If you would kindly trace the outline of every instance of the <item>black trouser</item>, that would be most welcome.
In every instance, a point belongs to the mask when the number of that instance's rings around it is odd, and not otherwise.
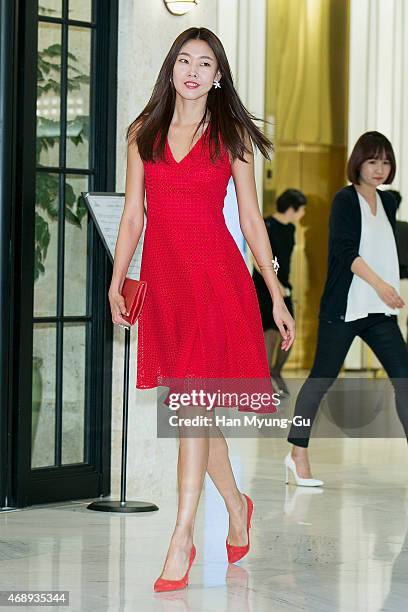
[[[306,448],[309,443],[310,431],[321,401],[324,395],[336,379],[353,340],[358,335],[373,351],[386,371],[394,387],[398,416],[404,428],[405,433],[408,439],[408,350],[397,323],[397,317],[383,314],[371,314],[364,318],[349,322],[319,320],[317,347],[313,366],[309,376],[300,390],[296,401],[295,415],[303,418],[310,419],[310,427],[292,425],[288,438],[289,443]]]

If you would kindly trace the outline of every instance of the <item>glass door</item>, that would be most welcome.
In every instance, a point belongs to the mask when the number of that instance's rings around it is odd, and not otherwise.
[[[107,293],[110,265],[80,196],[83,190],[114,191],[115,133],[110,119],[116,107],[117,2],[101,3],[90,0],[39,0],[34,21],[27,15],[32,8],[26,5],[25,58],[22,80],[27,93],[23,109],[24,121],[31,127],[21,135],[25,148],[22,171],[32,178],[33,192],[23,190],[21,230],[22,309],[19,336],[20,357],[18,371],[20,412],[14,444],[16,484],[16,506],[83,497],[94,497],[109,492],[110,454],[110,414],[112,331],[107,314]],[[105,67],[103,76],[96,68],[101,65]]]
[[[91,51],[95,32],[91,17],[91,1],[71,1],[62,7],[62,3],[53,1],[45,4],[40,0],[38,30],[37,67],[35,244],[34,245],[34,278],[32,444],[31,466],[35,468],[85,462],[87,455],[85,431],[87,425],[86,354],[91,322],[87,292],[88,282],[88,218],[79,193],[93,188],[92,133],[90,129],[91,100]],[[68,9],[68,19],[61,20],[63,8]],[[74,19],[82,22],[73,24]]]

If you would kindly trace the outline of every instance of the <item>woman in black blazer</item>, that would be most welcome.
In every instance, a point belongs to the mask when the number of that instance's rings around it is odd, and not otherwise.
[[[392,145],[386,137],[377,132],[367,132],[359,138],[348,161],[347,174],[351,184],[338,192],[335,196],[330,214],[328,268],[327,278],[320,304],[318,339],[314,363],[309,376],[301,388],[296,402],[295,415],[309,421],[308,426],[292,426],[288,438],[293,447],[285,459],[287,483],[290,471],[297,484],[304,486],[319,486],[324,482],[312,478],[307,449],[312,425],[322,398],[337,377],[354,337],[359,336],[370,346],[385,369],[394,387],[398,415],[408,438],[408,350],[397,323],[397,312],[404,304],[399,294],[399,268],[395,237],[396,202],[391,194],[377,189],[379,185],[392,183],[395,175],[396,165]]]

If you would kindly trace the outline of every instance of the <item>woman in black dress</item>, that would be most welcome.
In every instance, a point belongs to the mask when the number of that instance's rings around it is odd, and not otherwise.
[[[264,219],[270,242],[279,264],[279,268],[277,274],[282,294],[286,305],[292,317],[294,313],[292,299],[292,286],[289,280],[290,274],[290,263],[295,241],[295,224],[303,217],[307,200],[303,193],[295,189],[286,189],[277,200],[277,213]],[[272,315],[273,306],[269,291],[255,261],[254,262],[253,278],[258,298],[270,370],[271,375],[279,392],[284,395],[289,394],[286,384],[282,377],[281,372],[290,352],[282,350],[280,346],[280,334]]]

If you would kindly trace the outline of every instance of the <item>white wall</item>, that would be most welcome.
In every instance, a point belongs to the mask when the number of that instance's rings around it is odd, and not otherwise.
[[[217,0],[203,0],[187,14],[182,16],[176,16],[169,13],[162,0],[119,0],[119,39],[118,62],[118,112],[117,135],[117,191],[124,190],[126,162],[126,153],[125,138],[126,128],[142,109],[148,101],[160,68],[169,49],[176,36],[189,27],[202,26],[216,31],[217,23]]]
[[[350,0],[350,54],[349,87],[349,122],[348,139],[350,152],[359,136],[367,130],[377,130],[385,134],[393,144],[397,162],[397,174],[392,187],[402,192],[403,200],[399,213],[399,219],[408,220],[408,15],[408,8],[406,0]],[[360,340],[356,340],[353,345],[346,360],[346,367],[359,368],[367,365],[374,367],[379,365],[377,360],[365,348]]]
[[[266,1],[232,0],[203,0],[188,14],[177,18],[169,14],[161,0],[155,0],[145,4],[140,0],[120,0],[119,53],[118,161],[117,182],[117,190],[124,190],[126,150],[124,143],[126,127],[142,108],[148,99],[166,52],[176,35],[188,27],[195,25],[201,25],[212,29],[220,38],[226,50],[233,75],[236,88],[244,104],[255,116],[264,118],[265,82]],[[259,203],[262,210],[263,182],[263,157],[256,155],[256,177]],[[128,69],[125,68],[129,57]]]

